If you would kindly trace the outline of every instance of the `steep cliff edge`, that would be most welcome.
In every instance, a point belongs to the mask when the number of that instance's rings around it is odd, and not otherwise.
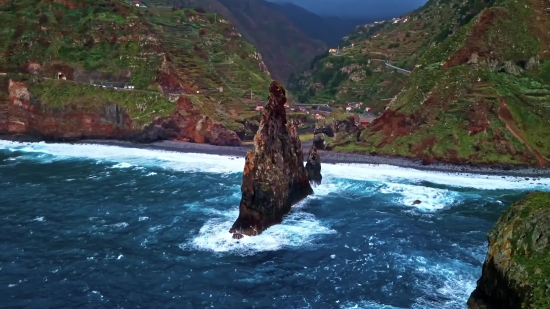
[[[303,154],[300,140],[293,125],[287,122],[285,109],[286,95],[284,87],[280,83],[273,81],[269,89],[270,93],[268,102],[263,113],[259,129],[254,138],[254,150],[249,151],[245,159],[245,164],[241,189],[242,197],[239,208],[239,216],[230,230],[234,238],[243,238],[242,234],[251,236],[259,234],[269,227],[282,221],[283,216],[289,212],[292,206],[302,200],[313,192],[308,180],[303,163]]]
[[[514,204],[502,214],[498,221],[488,235],[489,246],[481,277],[478,281],[476,290],[472,294],[468,302],[469,309],[537,309],[550,308],[550,193],[535,192],[527,195],[524,199]]]

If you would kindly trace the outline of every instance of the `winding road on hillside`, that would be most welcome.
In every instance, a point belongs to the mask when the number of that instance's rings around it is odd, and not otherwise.
[[[392,65],[388,62],[385,62],[385,65],[389,67],[397,70],[405,74],[409,75],[413,72],[402,68],[400,68]]]

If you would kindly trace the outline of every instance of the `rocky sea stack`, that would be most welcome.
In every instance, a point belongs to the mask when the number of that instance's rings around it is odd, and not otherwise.
[[[514,204],[502,214],[495,226],[488,234],[489,241],[488,252],[483,266],[482,275],[478,281],[477,286],[467,303],[470,309],[509,309],[550,308],[550,193],[535,192],[527,195],[524,199]]]
[[[293,205],[313,193],[303,163],[303,155],[301,143],[294,126],[287,122],[284,104],[286,103],[286,93],[282,84],[273,81],[269,88],[270,93],[268,102],[265,107],[258,131],[254,138],[254,149],[248,152],[246,158],[241,189],[242,197],[239,208],[240,212],[238,218],[230,230],[234,238],[241,238],[243,234],[251,236],[259,234],[269,227],[281,222],[284,215],[288,213]]]
[[[321,172],[321,164],[320,157],[315,146],[312,146],[310,150],[305,168],[307,176],[311,184],[315,186],[321,184],[322,177]]]

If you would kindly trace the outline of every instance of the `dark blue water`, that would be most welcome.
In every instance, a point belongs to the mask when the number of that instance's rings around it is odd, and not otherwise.
[[[369,308],[463,308],[479,276],[486,249],[486,233],[506,207],[533,189],[550,190],[550,179],[531,182],[510,178],[442,174],[387,167],[323,165],[324,184],[315,189],[316,195],[297,205],[283,223],[256,237],[232,240],[228,230],[238,214],[242,160],[223,157],[170,153],[102,146],[29,144],[0,143],[0,307],[11,308]],[[418,198],[423,204],[410,206]]]

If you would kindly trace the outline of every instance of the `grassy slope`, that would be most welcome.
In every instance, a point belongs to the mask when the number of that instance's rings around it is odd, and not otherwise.
[[[198,13],[191,9],[174,11],[164,8],[152,8],[147,10],[146,17],[151,21],[153,33],[160,37],[164,48],[177,72],[179,77],[196,89],[220,99],[229,99],[234,98],[235,94],[240,97],[246,95],[251,90],[255,93],[263,93],[268,87],[270,80],[268,75],[260,69],[262,65],[261,57],[252,45],[248,44],[232,26],[221,16],[210,13]],[[221,93],[216,89],[221,86],[225,86],[224,91]]]
[[[381,24],[370,24],[359,26],[340,43],[341,56],[336,56],[326,53],[317,57],[313,62],[310,71],[292,77],[289,85],[289,89],[300,95],[300,102],[321,102],[334,101],[339,104],[348,101],[360,101],[365,102],[377,112],[381,112],[389,101],[384,99],[393,98],[406,84],[408,76],[388,68],[383,64],[387,60],[391,60],[394,65],[412,71],[422,55],[430,46],[441,42],[452,32],[469,20],[486,5],[485,1],[479,0],[460,1],[456,0],[442,0],[438,1],[429,1],[425,6],[407,15],[408,21],[395,24],[391,21],[387,21]],[[322,91],[313,89],[316,83],[325,86]],[[349,72],[343,73],[342,68],[348,68]]]
[[[442,43],[427,51],[419,61],[422,66],[414,72],[408,85],[392,103],[384,118],[363,132],[359,141],[340,145],[337,149],[344,151],[361,151],[421,158],[478,163],[497,163],[546,165],[550,156],[550,136],[546,133],[550,128],[550,87],[548,82],[546,61],[540,66],[527,67],[529,60],[547,57],[548,35],[549,26],[542,1],[536,0],[499,0]],[[513,72],[517,64],[526,68],[519,75],[505,72],[506,61]],[[478,64],[467,64],[468,58],[474,52],[479,54]],[[534,15],[540,17],[538,22],[531,17]]]
[[[261,61],[256,50],[242,39],[229,23],[218,17],[218,22],[214,23],[212,14],[203,14],[188,10],[154,9],[149,11],[132,7],[120,1],[69,0],[64,3],[34,0],[16,0],[14,6],[3,2],[0,11],[0,72],[31,73],[50,78],[60,71],[80,83],[34,78],[29,79],[29,89],[33,98],[49,107],[62,107],[71,104],[84,109],[109,103],[116,103],[128,110],[138,125],[144,125],[159,116],[168,115],[176,106],[160,94],[158,80],[160,72],[168,73],[185,87],[199,111],[230,126],[234,122],[225,111],[230,108],[241,112],[245,107],[236,97],[252,89],[256,93],[265,92],[270,80],[268,75],[260,69]],[[133,82],[139,91],[124,91],[104,90],[87,85],[89,79],[108,81]],[[38,72],[33,72],[32,62],[39,63],[41,68]],[[217,90],[218,86],[224,86],[224,93]]]
[[[288,19],[283,10],[276,5],[268,2],[255,0],[242,0],[238,1],[230,0],[145,0],[145,2],[154,5],[182,5],[186,7],[200,7],[223,15],[242,33],[244,38],[255,46],[262,55],[265,62],[274,78],[281,81],[286,81],[291,73],[305,68],[306,64],[310,62],[313,57],[325,49],[325,44],[319,41],[311,39],[304,34]]]

